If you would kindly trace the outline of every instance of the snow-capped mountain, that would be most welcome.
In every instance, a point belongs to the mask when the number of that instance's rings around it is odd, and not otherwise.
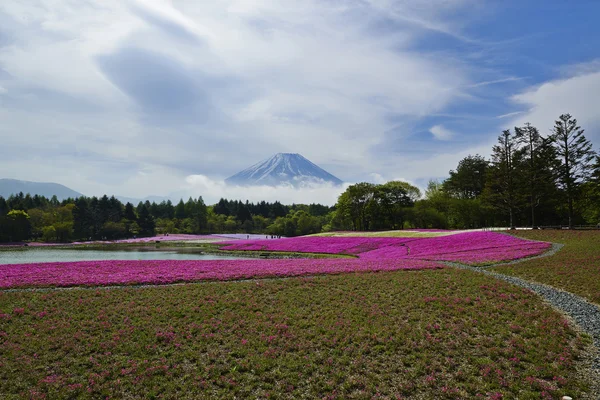
[[[279,153],[246,169],[226,179],[225,183],[243,186],[253,186],[260,185],[277,186],[282,185],[303,186],[322,183],[331,183],[337,185],[343,184],[341,180],[321,168],[299,154],[293,153]]]

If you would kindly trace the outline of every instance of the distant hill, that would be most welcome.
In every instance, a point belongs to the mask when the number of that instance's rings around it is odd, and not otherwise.
[[[226,179],[225,183],[243,186],[252,186],[261,185],[274,186],[283,185],[302,186],[314,183],[331,183],[340,186],[343,182],[338,178],[318,166],[299,154],[293,153],[279,153],[250,167]]]
[[[17,194],[21,192],[25,194],[45,196],[45,197],[50,198],[55,195],[61,200],[71,197],[72,198],[83,196],[84,195],[63,185],[55,183],[41,182],[35,182],[11,179],[0,179],[0,196],[7,198],[12,194]]]

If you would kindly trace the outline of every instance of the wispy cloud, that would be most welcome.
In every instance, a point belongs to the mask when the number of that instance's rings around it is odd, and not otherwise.
[[[555,121],[561,114],[570,113],[586,131],[586,137],[596,144],[600,143],[600,115],[597,110],[598,94],[600,90],[600,64],[596,70],[591,69],[586,73],[579,73],[571,78],[554,80],[537,86],[531,87],[521,93],[511,97],[512,101],[529,109],[517,118],[511,119],[511,125],[516,126],[529,122],[538,127],[543,134],[549,133]]]
[[[471,85],[469,86],[473,88],[491,85],[504,83],[518,81],[525,79],[524,77],[510,77],[506,78],[487,81],[478,82]]]
[[[518,112],[513,112],[500,115],[496,116],[497,119],[507,118],[510,117],[525,113],[523,112],[525,111],[516,111]]]
[[[441,140],[444,141],[450,140],[455,136],[453,132],[445,128],[441,125],[436,125],[432,127],[431,127],[429,131],[437,140]]]
[[[173,193],[172,197],[177,198],[204,196],[205,201],[211,203],[215,203],[221,198],[248,200],[252,202],[269,201],[278,201],[288,204],[298,203],[302,204],[319,203],[329,205],[334,205],[338,198],[349,185],[338,186],[326,184],[315,184],[306,186],[302,188],[297,188],[290,186],[260,186],[246,187],[242,186],[228,185],[221,181],[212,179],[204,175],[191,175],[186,178],[184,187],[179,191]]]

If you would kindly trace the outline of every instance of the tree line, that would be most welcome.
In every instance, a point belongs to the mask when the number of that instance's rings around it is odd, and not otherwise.
[[[384,185],[361,183],[349,187],[338,199],[334,221],[335,229],[371,230],[409,227],[416,228],[456,228],[460,229],[488,227],[543,226],[564,226],[572,228],[576,225],[596,225],[600,223],[600,156],[593,150],[592,143],[584,136],[584,131],[570,114],[563,114],[556,121],[550,134],[546,136],[541,134],[538,129],[529,123],[501,133],[492,149],[490,160],[478,155],[470,155],[459,161],[457,169],[449,171],[449,177],[442,181],[430,181],[422,199],[417,188],[403,182],[390,182]]]
[[[0,196],[0,242],[17,242],[25,240],[38,240],[50,242],[68,242],[76,240],[111,240],[127,238],[152,236],[156,234],[177,233],[193,234],[242,232],[247,233],[262,233],[272,235],[294,236],[320,232],[327,221],[327,216],[333,208],[318,204],[285,206],[278,201],[271,203],[263,201],[254,203],[222,199],[215,205],[207,206],[202,198],[189,198],[185,203],[182,198],[176,205],[169,200],[158,203],[146,201],[135,206],[128,202],[124,204],[113,196],[71,198],[60,201],[55,196],[50,199],[42,196],[19,193],[5,199]]]

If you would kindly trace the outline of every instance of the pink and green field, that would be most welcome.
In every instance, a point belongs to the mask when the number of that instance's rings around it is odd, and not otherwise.
[[[526,257],[542,253],[550,247],[550,243],[531,241],[497,233],[485,232],[473,232],[425,238],[375,237],[306,237],[272,240],[239,240],[222,243],[222,250],[239,251],[313,253],[355,256],[351,258],[319,259],[280,259],[185,261],[92,261],[5,265],[0,267],[0,288],[59,286],[91,286],[145,284],[159,284],[213,280],[229,280],[359,272],[432,269],[443,268],[442,260],[472,264],[486,264]]]
[[[543,253],[551,244],[494,233],[475,232],[433,237],[309,237],[275,240],[222,242],[221,248],[238,251],[326,253],[349,256],[329,259],[266,259],[223,261],[116,261],[40,264],[0,265],[0,344],[0,398],[31,399],[77,398],[184,399],[214,398],[423,399],[521,399],[594,398],[584,361],[591,341],[571,327],[571,323],[533,293],[478,273],[446,267],[443,260],[480,265]],[[52,289],[70,285],[69,291]],[[288,279],[253,279],[270,277]]]

